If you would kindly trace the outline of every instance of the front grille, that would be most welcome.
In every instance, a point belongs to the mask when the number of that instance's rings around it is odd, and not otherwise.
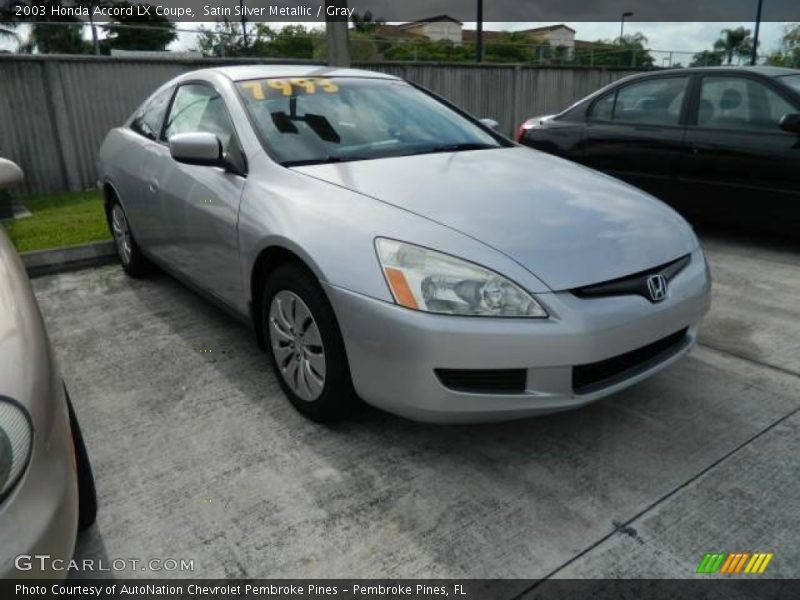
[[[444,386],[454,391],[472,393],[518,394],[526,390],[526,369],[488,370],[469,370],[435,369],[435,373]]]
[[[597,362],[573,367],[572,383],[574,392],[578,394],[586,394],[619,382],[633,375],[637,372],[642,372],[664,360],[684,346],[688,329],[684,329],[678,332],[646,346],[612,358]]]
[[[691,255],[687,255],[672,262],[641,272],[621,278],[570,290],[574,295],[581,298],[589,298],[628,295],[639,295],[651,301],[647,283],[649,277],[659,274],[664,276],[667,282],[671,281],[691,262]]]

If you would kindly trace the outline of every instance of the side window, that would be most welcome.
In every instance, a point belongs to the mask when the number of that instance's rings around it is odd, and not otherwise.
[[[796,112],[793,106],[777,93],[762,83],[747,78],[724,76],[717,77],[703,77],[697,122],[698,126],[738,130],[777,130],[780,119],[786,114]]]
[[[178,88],[165,125],[163,139],[167,140],[174,134],[200,132],[213,133],[219,138],[225,152],[230,152],[231,144],[235,144],[235,132],[224,101],[214,89],[209,86],[198,84],[186,84]]]
[[[166,110],[174,88],[168,88],[153,97],[141,107],[134,117],[131,123],[131,129],[144,136],[153,140],[157,139]]]
[[[613,120],[624,123],[651,125],[678,125],[681,111],[688,84],[688,77],[670,77],[633,83],[618,90],[613,111]]]
[[[614,105],[616,98],[616,91],[615,91],[607,95],[596,101],[591,110],[590,118],[607,121],[612,120]]]

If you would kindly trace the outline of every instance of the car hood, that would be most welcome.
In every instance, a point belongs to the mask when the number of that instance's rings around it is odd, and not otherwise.
[[[515,147],[486,150],[434,154],[298,167],[297,171],[394,205],[459,231],[492,247],[518,262],[553,290],[558,291],[610,280],[652,268],[689,253],[698,245],[690,226],[669,207],[641,191],[608,176],[562,159],[526,148]]]

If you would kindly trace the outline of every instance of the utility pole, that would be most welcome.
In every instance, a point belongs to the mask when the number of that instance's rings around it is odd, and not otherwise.
[[[763,0],[758,0],[756,21],[751,60],[751,65],[756,65],[758,57],[758,46],[763,4]]]
[[[476,62],[481,63],[483,60],[483,0],[477,0],[477,19],[476,42]]]
[[[621,16],[620,37],[620,42],[621,44],[624,40],[624,31],[625,19],[628,17],[632,17],[634,13],[629,11],[625,11]]]
[[[243,45],[245,50],[249,48],[248,35],[246,23],[246,19],[244,13],[244,0],[239,0],[240,9],[240,13],[242,32],[242,37]]]
[[[347,12],[339,9],[347,9],[347,0],[325,0],[326,16],[326,31],[327,45],[328,65],[347,68],[351,66],[348,43],[348,24],[347,17],[338,15],[343,15]],[[328,8],[338,9],[335,12],[337,16],[330,16]]]

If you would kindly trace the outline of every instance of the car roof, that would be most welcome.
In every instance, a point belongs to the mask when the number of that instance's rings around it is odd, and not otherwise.
[[[712,67],[700,67],[658,68],[626,76],[616,80],[582,98],[554,116],[561,117],[577,110],[581,110],[600,96],[623,85],[648,78],[671,76],[688,76],[696,74],[753,73],[764,77],[775,78],[792,75],[800,75],[800,69],[768,66],[714,66]]]
[[[772,77],[778,77],[786,75],[800,74],[800,70],[791,68],[770,66],[720,66],[718,67],[698,67],[686,69],[692,71],[702,71],[729,72],[733,71],[750,72]]]
[[[615,83],[637,79],[645,79],[649,77],[657,77],[667,75],[680,75],[703,74],[713,73],[714,74],[737,73],[752,73],[768,77],[777,77],[800,74],[800,70],[791,68],[767,66],[711,66],[707,67],[687,67],[649,70],[643,73],[639,73],[620,79]]]
[[[341,68],[322,65],[296,64],[281,64],[269,65],[262,64],[258,65],[246,65],[230,66],[202,69],[188,73],[183,77],[190,76],[207,75],[216,74],[221,75],[233,81],[240,81],[256,79],[283,77],[339,77],[372,78],[399,80],[395,76],[366,70]]]

